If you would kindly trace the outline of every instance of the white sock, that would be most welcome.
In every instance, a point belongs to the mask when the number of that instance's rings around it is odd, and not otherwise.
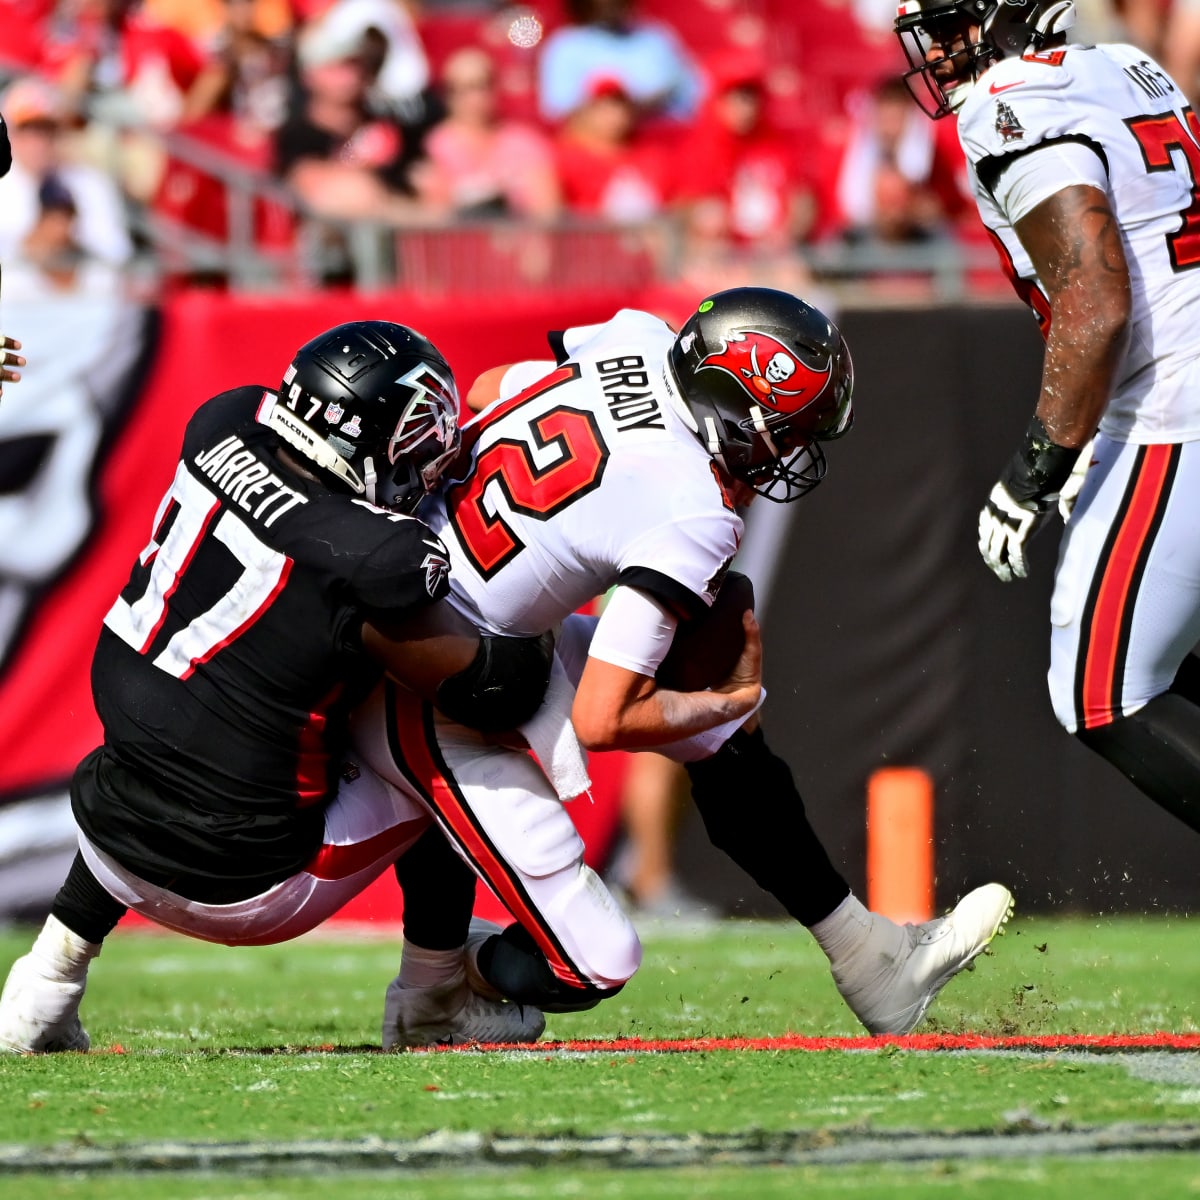
[[[835,965],[861,945],[869,933],[872,925],[872,914],[851,892],[842,903],[828,916],[810,927],[810,931],[830,962]]]
[[[456,975],[463,972],[464,954],[463,948],[448,950],[432,950],[417,946],[405,939],[403,943],[401,964],[398,981],[401,988],[429,988],[452,981]]]
[[[89,961],[100,954],[101,945],[88,942],[73,932],[51,914],[46,921],[29,953],[48,969],[48,978],[76,981],[86,977]]]

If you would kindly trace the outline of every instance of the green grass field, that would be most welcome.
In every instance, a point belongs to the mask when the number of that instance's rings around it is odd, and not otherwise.
[[[644,1196],[648,1197],[923,1196],[1200,1196],[1200,1053],[1108,1054],[923,1053],[897,1049],[653,1054],[445,1053],[385,1055],[375,1052],[383,989],[397,967],[395,942],[323,935],[280,947],[230,950],[171,936],[118,934],[94,966],[83,1013],[96,1050],[91,1056],[0,1059],[0,1193],[7,1197],[313,1197],[352,1188],[356,1200],[384,1197]],[[1186,919],[1018,920],[977,968],[949,985],[922,1030],[1006,1034],[1197,1032],[1200,1016],[1200,959]],[[796,925],[730,922],[698,935],[651,934],[643,969],[620,996],[588,1013],[550,1017],[547,1036],[559,1040],[861,1034],[833,988],[820,953]],[[0,934],[0,970],[28,947],[29,931]]]

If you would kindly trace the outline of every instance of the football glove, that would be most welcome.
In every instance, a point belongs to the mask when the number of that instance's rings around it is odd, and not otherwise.
[[[1027,576],[1026,543],[1057,505],[1060,493],[1069,479],[1081,451],[1054,444],[1041,421],[1036,415],[1031,421],[1021,447],[1009,461],[979,514],[979,550],[986,564],[1004,582]]]
[[[1068,479],[1059,492],[1057,507],[1064,525],[1069,521],[1092,459],[1093,441],[1089,441],[1083,447]]]
[[[1011,494],[1003,482],[998,482],[993,488],[979,515],[979,548],[984,561],[1001,580],[1006,582],[1027,576],[1025,544],[1054,508],[1053,496],[1045,503],[1019,503]]]

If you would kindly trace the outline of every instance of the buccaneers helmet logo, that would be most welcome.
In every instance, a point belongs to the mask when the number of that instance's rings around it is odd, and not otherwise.
[[[718,352],[705,356],[696,369],[713,368],[722,370],[737,380],[754,401],[781,413],[796,412],[820,394],[830,379],[832,362],[827,362],[823,371],[814,370],[801,361],[782,343],[770,335],[751,330],[742,330],[731,333]]]

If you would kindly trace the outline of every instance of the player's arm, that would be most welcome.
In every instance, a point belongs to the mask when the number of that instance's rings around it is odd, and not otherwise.
[[[1097,184],[1079,183],[1055,191],[1014,221],[1014,228],[1032,262],[1050,304],[1051,318],[1038,403],[1020,447],[1007,464],[979,516],[979,547],[984,560],[1002,581],[1026,576],[1025,544],[1054,508],[1084,446],[1093,435],[1109,398],[1127,340],[1131,309],[1131,286],[1120,230],[1105,190]]]
[[[461,615],[442,600],[402,619],[378,616],[364,623],[361,636],[364,648],[395,680],[435,705],[454,721],[489,733],[512,729],[528,720],[541,704],[549,678],[553,647],[551,639],[482,635]]]
[[[729,676],[709,691],[681,692],[659,686],[654,673],[669,649],[677,622],[660,603],[635,588],[619,587],[614,593],[596,629],[574,700],[572,719],[579,741],[592,750],[634,749],[661,745],[683,739],[749,715],[759,703],[761,691],[761,643],[757,624],[751,611],[744,613],[744,647]]]
[[[1093,436],[1111,392],[1126,344],[1131,312],[1130,278],[1119,227],[1105,192],[1093,186],[1075,185],[1054,193],[1013,226],[1031,259],[1050,302],[1051,318],[1036,416],[1055,446],[1077,451]]]

